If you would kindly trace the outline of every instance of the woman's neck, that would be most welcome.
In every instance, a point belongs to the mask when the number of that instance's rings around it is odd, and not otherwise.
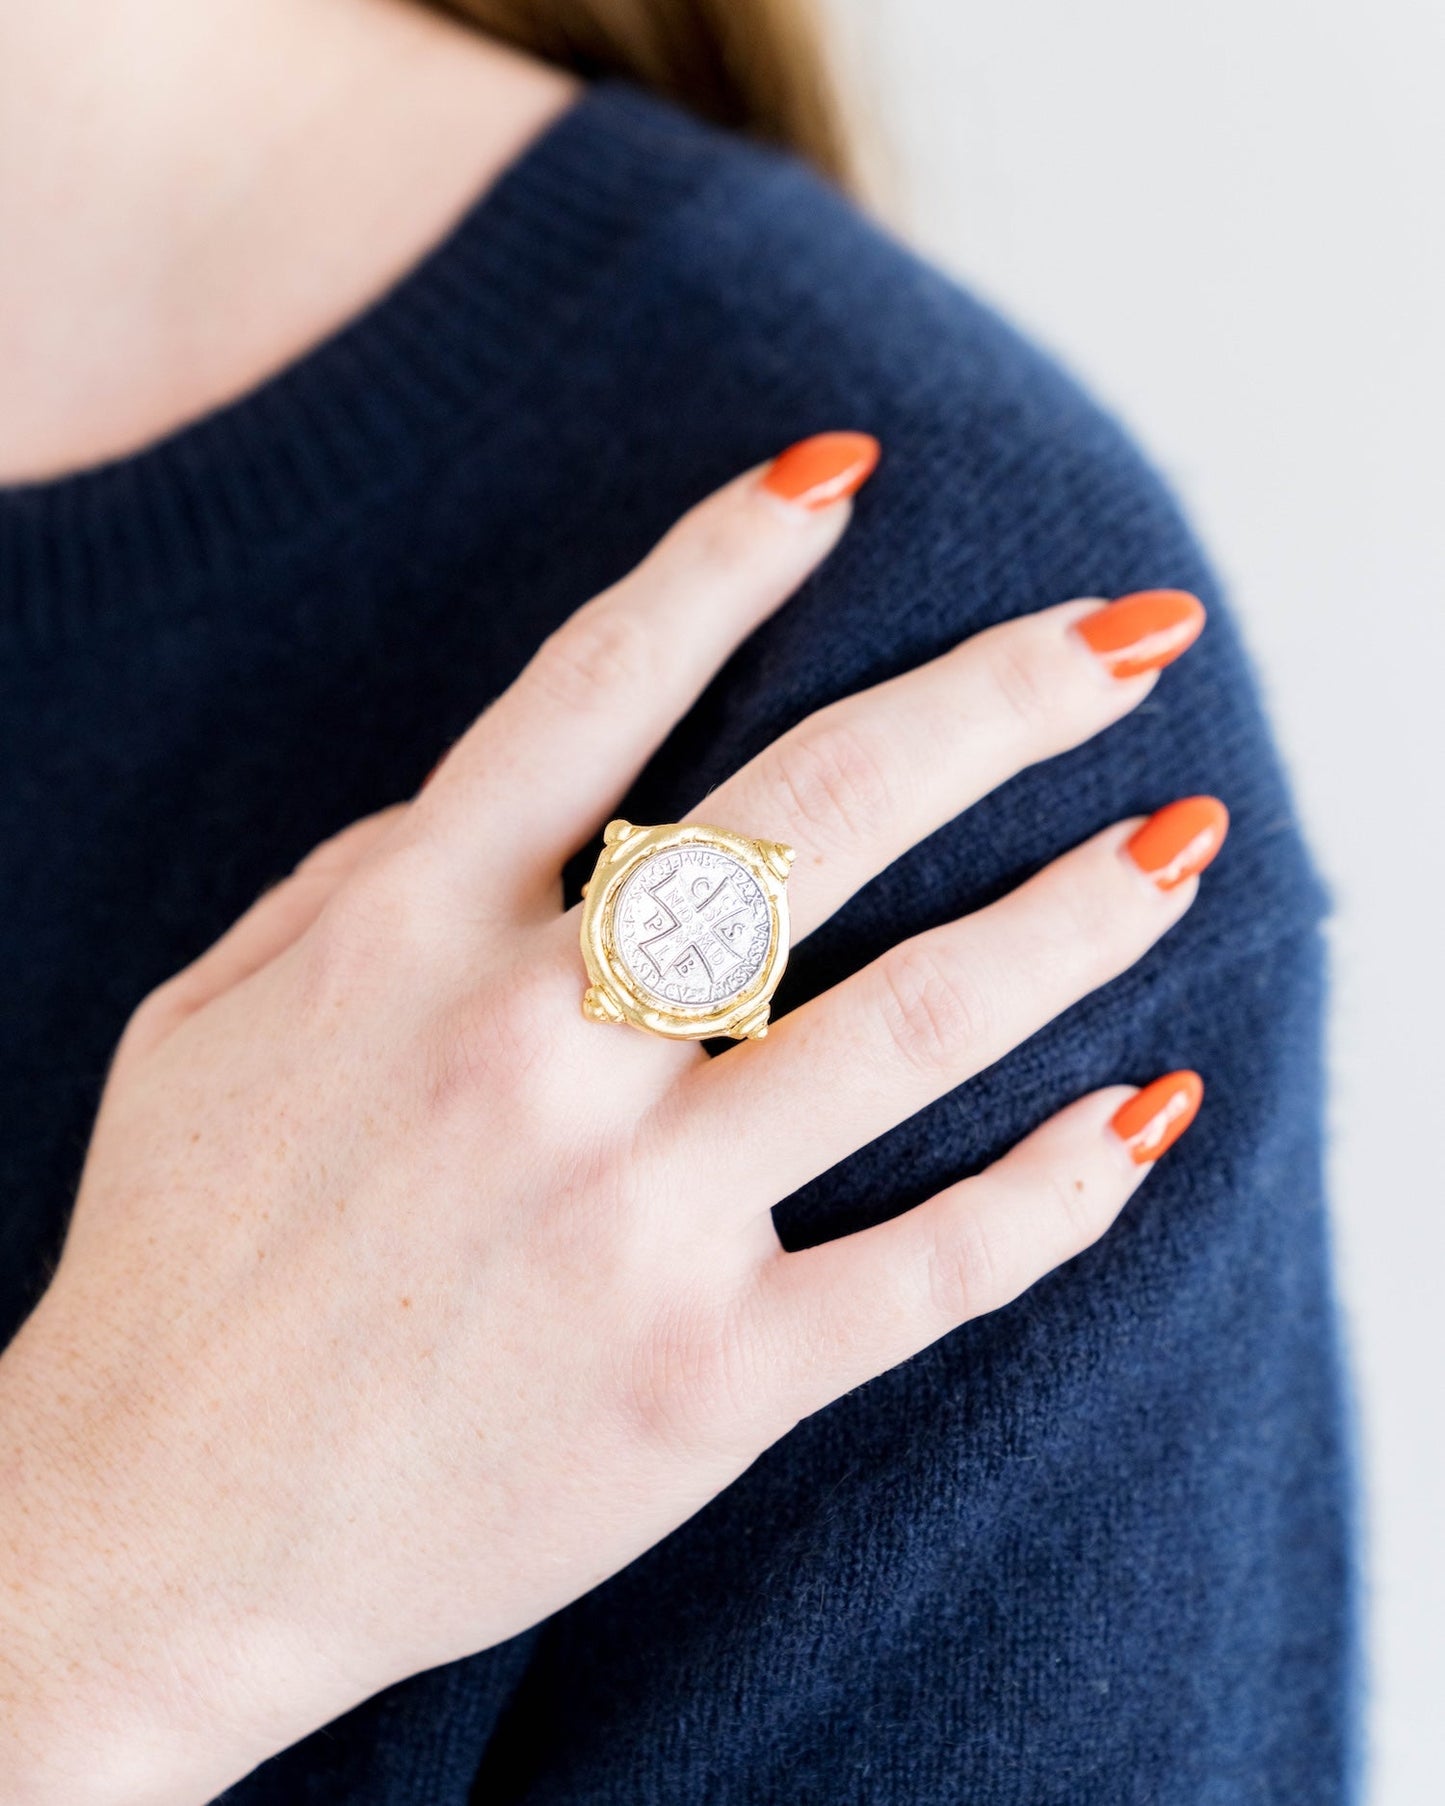
[[[30,0],[0,0],[0,482],[40,478],[122,454],[245,392],[348,319],[427,251],[476,196],[571,100],[569,79],[408,0]]]

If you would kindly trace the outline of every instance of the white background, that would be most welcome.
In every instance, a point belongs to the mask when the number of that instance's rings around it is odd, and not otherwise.
[[[1316,851],[1336,891],[1333,1164],[1340,1271],[1362,1410],[1371,1537],[1371,1806],[1438,1806],[1445,1798],[1445,1192],[1441,1179],[1445,784],[1445,9],[1438,0],[1090,0],[828,0],[887,153],[885,211],[932,255],[1059,353],[1134,429],[1174,483],[1228,582],[1260,666]]]

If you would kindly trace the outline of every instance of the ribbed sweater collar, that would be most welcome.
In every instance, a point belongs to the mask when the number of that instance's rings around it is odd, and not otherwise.
[[[132,455],[50,481],[0,487],[0,625],[33,643],[54,644],[110,608],[147,611],[181,605],[216,572],[233,572],[253,553],[340,511],[350,513],[412,453],[437,445],[454,426],[480,432],[509,404],[519,380],[567,343],[585,321],[591,299],[643,232],[701,177],[710,136],[672,110],[620,83],[590,88],[493,184],[442,242],[364,312],[248,394]]]

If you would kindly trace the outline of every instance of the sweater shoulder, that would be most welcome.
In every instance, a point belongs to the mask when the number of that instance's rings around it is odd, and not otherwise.
[[[724,373],[737,399],[731,412],[786,407],[803,430],[849,425],[878,433],[895,472],[910,479],[912,524],[946,523],[947,544],[1005,565],[1053,601],[1060,581],[1085,585],[1068,593],[1116,592],[1132,547],[1145,579],[1162,582],[1161,559],[1202,574],[1206,560],[1176,498],[1125,426],[1053,357],[988,304],[792,161],[740,149],[671,224],[683,303],[676,315],[695,382],[705,366]],[[1037,563],[1031,564],[1019,537],[1031,539]]]

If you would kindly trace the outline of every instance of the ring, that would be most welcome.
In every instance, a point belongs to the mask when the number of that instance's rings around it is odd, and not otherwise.
[[[789,926],[785,884],[796,853],[791,847],[696,823],[642,827],[616,819],[605,828],[603,849],[582,895],[581,947],[589,981],[581,1006],[591,1021],[625,1023],[669,1038],[761,1038],[766,1034],[772,996],[787,964]]]

